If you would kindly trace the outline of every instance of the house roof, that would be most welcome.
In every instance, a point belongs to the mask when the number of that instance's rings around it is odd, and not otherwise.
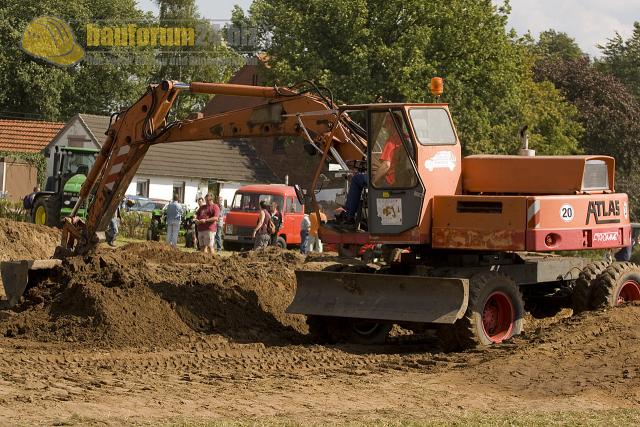
[[[0,119],[0,150],[5,151],[30,152],[38,152],[45,148],[49,143],[65,125],[63,122],[51,122],[27,120],[8,120]]]
[[[110,118],[109,116],[94,115],[90,114],[79,113],[77,116],[83,124],[90,134],[94,140],[101,146],[102,146],[105,141],[107,137],[105,133],[109,126]]]
[[[155,145],[150,148],[140,165],[137,174],[159,176],[205,179],[215,179],[232,182],[262,182],[267,183],[280,181],[278,179],[247,142],[240,140],[230,141],[208,140],[206,141],[189,141]],[[106,139],[105,132],[109,125],[110,117],[87,114],[77,114],[67,126],[77,117],[93,138],[101,147]]]
[[[219,140],[206,140],[202,141],[189,141],[155,145],[151,147],[142,161],[137,173],[143,175],[153,175],[192,178],[216,179],[224,181],[244,183],[253,182],[271,183],[280,181],[269,168],[259,157],[254,149],[246,142],[242,140],[223,141]]]

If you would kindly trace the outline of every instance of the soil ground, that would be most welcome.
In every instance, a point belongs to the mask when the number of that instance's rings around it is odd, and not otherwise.
[[[0,425],[215,425],[240,424],[283,425],[370,424],[384,425],[429,424],[545,425],[554,424],[629,425],[640,424],[640,304],[573,316],[569,310],[542,321],[526,318],[526,333],[501,346],[460,353],[443,354],[435,341],[394,338],[388,344],[374,347],[351,345],[322,346],[311,343],[303,317],[284,313],[295,291],[294,268],[322,268],[335,261],[336,257],[308,258],[278,249],[215,258],[177,251],[158,243],[129,244],[117,249],[100,248],[90,256],[67,259],[62,266],[36,282],[16,309],[0,311]],[[0,259],[25,258],[25,254],[52,255],[57,239],[56,231],[0,221]],[[17,226],[20,231],[21,250],[11,238]]]

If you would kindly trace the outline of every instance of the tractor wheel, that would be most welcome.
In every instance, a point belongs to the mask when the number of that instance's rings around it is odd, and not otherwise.
[[[287,243],[285,239],[283,237],[279,236],[276,240],[275,245],[276,246],[282,249],[287,249]]]
[[[329,333],[329,327],[328,323],[330,323],[328,318],[321,316],[315,316],[311,315],[307,317],[306,322],[308,326],[309,330],[309,335],[313,341],[313,342],[321,344],[333,343],[332,337]]]
[[[437,330],[444,351],[456,351],[499,343],[521,333],[523,328],[524,302],[518,286],[510,277],[498,272],[484,272],[472,276],[469,283],[469,297],[468,306],[464,316],[452,325],[444,325]]]
[[[60,226],[59,221],[59,212],[56,212],[55,205],[54,207],[50,197],[39,197],[34,203],[32,210],[32,219],[33,223],[40,225],[45,225],[53,227]]]
[[[328,329],[328,333],[332,342],[342,342],[367,345],[384,344],[389,333],[393,325],[387,322],[382,322],[363,319],[343,318],[329,318],[326,323]]]
[[[577,280],[576,280],[572,295],[572,306],[574,314],[576,314],[590,309],[591,293],[592,287],[598,277],[611,263],[604,261],[597,261],[589,264],[581,271]]]
[[[603,307],[612,307],[627,302],[640,300],[640,266],[630,262],[616,262],[609,266],[599,277],[594,284],[591,293],[591,307],[595,309]]]

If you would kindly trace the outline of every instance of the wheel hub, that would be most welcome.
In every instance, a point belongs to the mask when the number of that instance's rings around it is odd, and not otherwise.
[[[487,299],[482,312],[482,326],[487,337],[494,343],[499,343],[511,336],[513,329],[513,325],[515,318],[513,306],[510,299],[505,293],[498,291],[490,295]]]
[[[640,284],[636,281],[631,279],[624,282],[619,291],[616,300],[616,304],[618,305],[626,302],[640,300]]]
[[[358,334],[362,336],[367,336],[375,333],[379,326],[379,323],[375,322],[363,321],[357,321],[352,324],[353,330]]]

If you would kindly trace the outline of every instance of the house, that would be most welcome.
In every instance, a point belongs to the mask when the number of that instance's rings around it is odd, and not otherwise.
[[[210,192],[216,195],[220,195],[230,204],[236,189],[247,183],[266,183],[279,182],[278,178],[261,160],[256,152],[245,141],[230,141],[208,140],[159,144],[151,147],[142,161],[126,192],[127,195],[135,195],[171,201],[173,194],[178,194],[180,201],[192,208],[196,206],[197,196]],[[84,114],[76,114],[50,142],[45,151],[52,154],[56,146],[69,146],[100,149],[106,138],[105,132],[109,125],[110,117]],[[53,171],[53,156],[49,155],[48,170]]]
[[[64,123],[28,120],[0,119],[0,192],[3,197],[13,200],[18,200],[32,191],[39,181],[36,155],[41,152],[53,137],[64,127]],[[42,181],[45,176],[41,176]]]
[[[274,183],[280,181],[259,157],[255,150],[244,141],[204,140],[206,141],[188,141],[154,145],[148,151],[126,193],[167,200],[171,200],[173,194],[177,194],[182,202],[192,207],[196,206],[197,197],[209,193],[222,196],[229,205],[235,192],[240,186],[250,183]]]
[[[106,138],[105,132],[109,125],[109,117],[105,116],[86,114],[75,114],[54,137],[50,139],[44,150],[44,154],[47,159],[47,176],[53,175],[53,155],[56,146],[62,147],[66,146],[84,148],[91,148],[100,149]]]

